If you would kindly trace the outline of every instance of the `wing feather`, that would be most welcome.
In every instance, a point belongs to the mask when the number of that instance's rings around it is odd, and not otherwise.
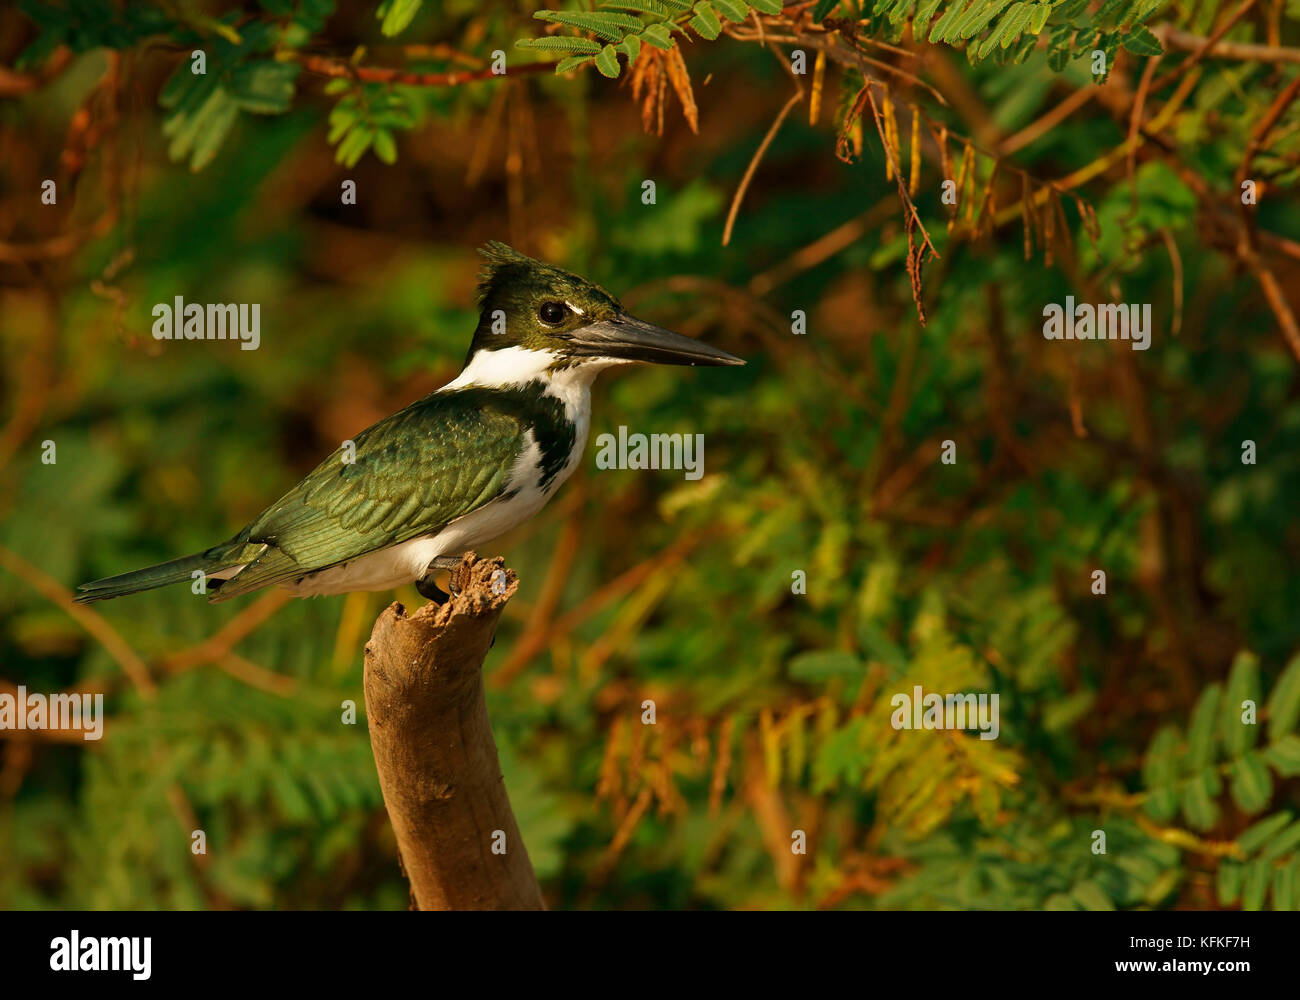
[[[507,488],[510,471],[526,444],[527,420],[506,408],[491,392],[471,388],[452,393],[434,393],[367,429],[355,438],[355,462],[345,463],[343,448],[336,451],[295,487],[267,509],[246,529],[248,542],[268,546],[262,554],[219,588],[213,599],[220,600],[302,576],[423,535],[436,533],[450,522],[493,500]]]

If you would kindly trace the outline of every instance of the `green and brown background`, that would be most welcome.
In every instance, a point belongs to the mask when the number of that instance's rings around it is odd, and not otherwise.
[[[70,603],[73,584],[194,550],[230,533],[357,431],[455,376],[474,328],[475,246],[497,238],[609,287],[637,314],[748,358],[726,374],[636,369],[600,381],[591,432],[705,433],[706,476],[581,468],[548,509],[498,546],[522,579],[485,668],[505,781],[551,908],[1293,908],[1300,906],[1300,292],[1300,4],[1289,1],[868,0],[581,3],[537,19],[534,1],[21,2],[0,12],[0,686],[105,693],[103,741],[62,733],[0,733],[0,906],[18,908],[404,908],[407,903],[362,718],[342,725],[342,702],[361,702],[361,650],[377,612],[414,591],[291,602],[276,592],[213,608],[183,586],[86,609]],[[891,729],[889,697],[913,688],[1000,694],[1001,737]],[[1066,299],[1152,304],[1153,346],[1045,341],[1041,310]],[[261,303],[261,345],[154,340],[150,309],[179,295],[187,301]],[[1258,704],[1258,725],[1241,725],[1242,701]],[[190,853],[192,830],[207,832],[207,855]],[[791,853],[791,831],[807,832],[808,854]]]

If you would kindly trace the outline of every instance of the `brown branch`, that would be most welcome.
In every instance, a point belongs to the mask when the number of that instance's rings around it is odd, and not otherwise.
[[[1238,255],[1252,271],[1277,319],[1284,338],[1296,360],[1300,362],[1300,326],[1276,276],[1261,257],[1253,212],[1242,200],[1240,208]],[[1237,197],[1241,197],[1241,187],[1249,177],[1255,156],[1266,145],[1269,134],[1300,93],[1300,76],[1296,76],[1276,98],[1264,116],[1252,131],[1251,137],[1235,178]]]
[[[554,69],[555,63],[542,62],[507,68],[506,73],[494,73],[491,67],[469,71],[456,70],[445,72],[414,72],[397,68],[353,65],[347,60],[298,52],[284,51],[277,56],[280,60],[298,62],[306,71],[324,76],[351,79],[363,82],[387,83],[417,86],[456,86],[474,82],[505,78]]]
[[[364,688],[370,738],[383,795],[416,908],[426,910],[471,909],[544,909],[542,896],[508,800],[487,713],[481,669],[504,605],[517,589],[517,579],[500,558],[480,560],[469,552],[452,574],[456,594],[443,606],[428,604],[409,616],[401,604],[392,604],[379,616],[365,651]]]
[[[516,645],[504,664],[493,673],[491,683],[494,689],[504,687],[539,653],[555,638],[566,636],[580,624],[599,612],[611,601],[632,591],[657,572],[671,568],[683,560],[704,537],[704,533],[696,531],[682,535],[671,545],[654,556],[632,567],[588,596],[579,604],[545,628],[526,633]]]
[[[62,72],[72,62],[72,51],[66,46],[61,45],[54,50],[46,64],[36,73],[22,73],[8,67],[0,66],[0,97],[16,97],[40,88]]]
[[[96,639],[119,665],[145,699],[150,700],[157,694],[157,687],[144,662],[116,630],[97,612],[75,602],[72,593],[58,581],[13,551],[0,546],[0,565],[25,582],[48,600],[59,607]]]
[[[1029,145],[1055,128],[1069,117],[1076,110],[1094,98],[1099,88],[1095,85],[1090,85],[1076,91],[1024,128],[1001,142],[997,148],[997,155],[1008,156]]]
[[[759,163],[775,137],[785,119],[793,108],[805,95],[801,87],[789,99],[779,112],[751,160],[739,184],[732,201],[722,236],[722,246],[729,245],[733,228],[739,209]]]
[[[1158,91],[1185,74],[1194,66],[1207,56],[1219,45],[1222,38],[1255,5],[1255,0],[1243,0],[1242,4],[1214,30],[1208,38],[1200,40],[1200,44],[1187,59],[1152,84],[1152,89]]]
[[[1287,63],[1300,63],[1300,49],[1268,44],[1246,43],[1219,41],[1214,45],[1212,56],[1217,59]],[[1208,40],[1204,37],[1192,34],[1171,26],[1164,26],[1155,32],[1160,40],[1169,48],[1195,52],[1203,48]]]
[[[220,661],[231,653],[234,647],[268,620],[277,611],[292,599],[292,594],[282,590],[273,590],[265,593],[227,622],[215,633],[197,644],[162,657],[160,664],[166,672],[181,672],[201,664]]]

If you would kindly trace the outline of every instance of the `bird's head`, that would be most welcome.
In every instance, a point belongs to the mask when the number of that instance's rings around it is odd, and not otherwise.
[[[641,362],[682,365],[741,365],[744,361],[722,350],[631,317],[608,291],[583,278],[521,254],[495,240],[479,251],[486,261],[479,285],[481,313],[466,363],[483,351],[491,352],[511,348],[553,354],[556,369],[584,365],[601,366],[621,362]]]

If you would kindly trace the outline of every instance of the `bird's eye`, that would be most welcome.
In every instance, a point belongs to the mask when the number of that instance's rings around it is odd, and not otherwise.
[[[565,304],[555,301],[547,301],[540,306],[539,313],[541,320],[549,325],[558,325],[566,319],[569,311]]]

